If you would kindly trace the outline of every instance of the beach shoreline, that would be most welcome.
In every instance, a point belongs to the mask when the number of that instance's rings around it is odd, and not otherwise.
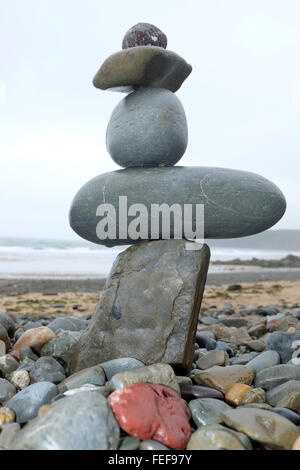
[[[0,295],[14,295],[22,293],[38,292],[48,294],[59,292],[99,292],[105,287],[106,278],[100,276],[80,275],[76,276],[62,275],[53,276],[41,275],[32,276],[31,275],[16,277],[0,277]],[[207,277],[206,286],[219,286],[238,283],[272,282],[289,281],[291,282],[300,280],[300,269],[296,268],[280,268],[274,269],[258,268],[256,269],[252,266],[246,266],[232,267],[228,265],[226,270],[210,270]]]

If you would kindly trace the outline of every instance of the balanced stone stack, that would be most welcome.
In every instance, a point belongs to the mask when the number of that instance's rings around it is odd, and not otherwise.
[[[165,362],[182,371],[190,370],[193,361],[195,337],[199,312],[209,264],[210,252],[207,245],[199,246],[194,242],[193,249],[186,249],[184,222],[185,205],[204,206],[204,238],[233,238],[251,235],[269,229],[283,216],[286,206],[283,194],[273,183],[258,175],[243,171],[211,167],[191,167],[173,166],[184,156],[188,140],[187,122],[183,106],[175,94],[192,70],[191,66],[177,54],[166,49],[167,41],[165,34],[153,25],[141,23],[128,30],[123,40],[123,50],[112,55],[104,62],[93,81],[96,88],[125,92],[127,96],[116,106],[108,123],[106,143],[108,151],[114,161],[125,169],[96,176],[82,187],[75,197],[70,212],[70,224],[75,232],[89,241],[110,247],[120,245],[133,245],[118,256],[113,266],[104,291],[94,313],[91,325],[82,337],[71,365],[72,372],[109,360],[121,357],[133,357],[147,364]],[[166,220],[160,220],[157,231],[153,237],[151,214],[153,207],[175,207],[181,209],[182,219],[180,233],[173,217],[168,218],[168,238],[164,231]],[[191,214],[190,226],[194,228],[198,221],[194,210]],[[111,229],[99,236],[99,223]],[[145,209],[137,218],[137,205]],[[124,208],[128,209],[125,219],[121,212]],[[110,208],[116,209],[108,216]],[[136,232],[130,231],[133,225]]]

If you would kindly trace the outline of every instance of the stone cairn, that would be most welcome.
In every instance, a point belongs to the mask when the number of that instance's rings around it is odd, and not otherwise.
[[[153,25],[141,23],[128,30],[123,40],[123,50],[112,55],[104,62],[93,81],[96,88],[125,92],[127,96],[114,109],[107,128],[107,149],[113,160],[124,169],[97,176],[84,185],[74,198],[70,212],[70,224],[75,232],[89,241],[107,246],[132,245],[119,255],[114,264],[88,330],[82,335],[78,349],[72,360],[71,373],[119,357],[134,357],[147,365],[161,362],[171,364],[178,372],[186,372],[191,368],[194,352],[194,343],[198,319],[210,258],[210,251],[207,245],[198,246],[193,250],[187,250],[183,232],[179,238],[174,225],[170,220],[170,239],[163,239],[161,223],[158,235],[154,239],[150,230],[141,230],[139,238],[129,236],[129,227],[138,215],[129,213],[125,222],[117,216],[109,220],[106,213],[99,212],[99,205],[106,204],[120,209],[120,196],[127,197],[127,208],[140,203],[148,210],[149,222],[152,205],[167,204],[170,208],[175,202],[183,210],[186,204],[204,204],[204,238],[232,238],[246,236],[261,232],[271,227],[283,216],[286,206],[283,194],[273,183],[258,175],[243,171],[211,167],[186,167],[174,166],[182,157],[187,147],[188,133],[185,112],[175,93],[190,74],[192,67],[176,53],[166,50],[167,40],[165,34]],[[104,239],[99,238],[98,227],[101,220],[106,223],[115,222],[115,234]],[[192,223],[197,223],[193,214]]]

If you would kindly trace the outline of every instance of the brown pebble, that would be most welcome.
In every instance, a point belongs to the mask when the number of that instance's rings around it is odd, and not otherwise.
[[[240,383],[237,383],[228,389],[225,395],[225,400],[228,404],[236,406],[238,406],[246,395],[250,393],[252,389],[249,385],[244,384]]]
[[[24,332],[18,340],[14,346],[13,350],[19,350],[26,346],[30,347],[39,353],[44,344],[45,344],[56,337],[55,333],[51,329],[47,327],[40,327],[38,328],[30,329]]]

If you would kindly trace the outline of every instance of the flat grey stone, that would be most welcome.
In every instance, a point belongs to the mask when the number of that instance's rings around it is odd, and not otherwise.
[[[133,357],[147,365],[161,362],[171,364],[179,370],[185,371],[191,369],[194,353],[194,341],[201,302],[209,263],[210,251],[206,244],[194,251],[187,250],[184,240],[163,240],[154,242],[142,243],[128,248],[117,257],[99,302],[96,308],[89,328],[82,335],[72,359],[71,371],[75,372],[83,368],[121,357]]]
[[[69,217],[71,227],[78,235],[92,242],[109,246],[134,244],[142,240],[151,240],[151,204],[166,204],[170,207],[175,203],[180,206],[182,214],[182,226],[184,229],[184,204],[193,204],[193,226],[196,222],[196,215],[195,204],[204,204],[204,238],[234,238],[246,236],[261,232],[271,227],[280,220],[286,210],[286,201],[281,191],[272,183],[263,177],[250,172],[212,167],[177,167],[145,168],[129,168],[96,176],[82,187],[73,200]],[[127,197],[127,207],[137,204],[145,205],[148,215],[148,234],[142,234],[139,240],[131,238],[127,231],[127,237],[120,236],[118,219],[120,195]],[[98,206],[102,204],[111,204],[116,212],[116,238],[113,233],[110,238],[102,239],[98,238],[96,230],[98,224],[102,219],[97,213]],[[174,220],[171,216],[170,229],[170,238],[174,238]],[[158,229],[158,237],[162,239],[163,225],[160,221]],[[127,227],[137,216],[128,216]],[[126,236],[126,228],[123,223],[122,228]],[[153,224],[157,219],[152,217]]]
[[[62,399],[56,402],[50,410],[44,415],[35,419],[26,425],[20,432],[10,447],[10,450],[113,450],[117,449],[120,435],[120,430],[111,410],[108,405],[105,398],[98,391],[86,391]]]
[[[291,421],[291,422],[297,426],[300,426],[300,415],[297,413],[287,408],[277,407],[279,408],[276,407],[272,408],[272,411],[279,414],[280,415]]]
[[[120,51],[107,58],[93,79],[94,86],[103,90],[112,89],[112,91],[131,92],[135,87],[139,87],[164,88],[176,93],[185,79],[191,74],[192,68],[186,61],[177,54],[169,50],[154,46],[139,46]]]
[[[51,401],[58,393],[57,387],[53,383],[44,381],[46,382],[40,382],[30,385],[24,389],[19,392],[12,398],[6,403],[6,406],[14,411],[16,415],[16,421],[21,424],[26,422],[36,417],[39,409],[42,405],[49,404]]]
[[[107,129],[106,138],[107,149],[112,159],[123,168],[138,167],[172,166],[178,162],[185,152],[188,140],[188,131],[185,113],[180,100],[170,91],[160,88],[141,88],[123,99],[115,108],[110,118]]]
[[[255,408],[245,407],[242,407],[224,412],[222,418],[223,422],[228,426],[244,433],[252,439],[267,445],[275,449],[281,449],[290,450],[300,433],[295,425],[283,417],[270,411]]]
[[[231,409],[231,406],[224,402],[223,401],[211,398],[202,398],[198,399],[189,401],[189,407],[191,411],[193,420],[198,428],[202,426],[206,426],[212,424],[220,423],[221,421],[220,417],[223,412]]]
[[[269,390],[290,380],[300,380],[300,367],[298,366],[286,364],[281,364],[263,370],[256,375],[255,380],[255,386],[264,388],[265,390]]]
[[[300,408],[300,380],[290,380],[268,391],[266,397],[267,397],[266,402],[275,407],[279,407],[288,408],[297,412]]]
[[[196,363],[198,368],[202,370],[205,370],[216,365],[219,366],[224,366],[229,364],[229,358],[226,352],[227,351],[217,350],[212,350],[214,351],[210,351],[202,357],[197,360]]]
[[[61,364],[52,357],[45,356],[40,358],[35,362],[33,367],[30,372],[30,377],[32,380],[32,382],[36,382],[47,381],[57,384],[65,379],[65,374],[64,369]]]
[[[68,377],[59,384],[58,387],[59,391],[62,393],[68,390],[80,388],[82,385],[89,384],[100,386],[103,386],[105,383],[105,374],[103,369],[100,364],[89,368],[84,369]]]
[[[107,380],[109,380],[117,373],[145,366],[146,365],[142,362],[134,358],[128,357],[123,357],[121,358],[115,359],[108,361],[104,362],[100,364],[104,371],[106,376]]]
[[[285,363],[289,362],[292,358],[294,353],[299,349],[299,345],[295,342],[300,341],[300,330],[293,333],[275,332],[269,335],[266,347],[267,350],[274,350],[278,352],[281,358],[281,362]]]
[[[113,376],[110,381],[110,384],[113,390],[115,390],[126,387],[134,383],[147,383],[164,385],[173,389],[180,395],[180,388],[177,382],[175,374],[172,368],[167,364],[158,363],[160,364],[154,364],[140,368],[134,369],[127,371],[121,372]]]
[[[248,366],[255,370],[256,374],[263,370],[281,363],[280,362],[280,357],[278,353],[275,351],[271,350],[269,351],[265,351],[260,354],[253,359],[248,362],[247,365]]]
[[[15,395],[16,391],[15,387],[8,381],[5,379],[0,378],[0,405],[4,404],[7,401]]]

